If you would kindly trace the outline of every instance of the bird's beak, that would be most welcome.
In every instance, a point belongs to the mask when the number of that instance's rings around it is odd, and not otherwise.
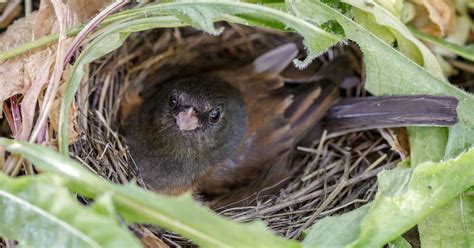
[[[179,113],[176,117],[176,122],[180,130],[188,131],[193,130],[194,130],[198,127],[200,127],[198,119],[196,115],[196,113],[192,107],[191,107]]]

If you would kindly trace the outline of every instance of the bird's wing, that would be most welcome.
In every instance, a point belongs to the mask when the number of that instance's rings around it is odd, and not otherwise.
[[[232,202],[278,183],[286,178],[291,177],[296,168],[291,168],[289,161],[293,149],[297,142],[305,137],[318,123],[332,104],[338,97],[338,88],[344,76],[354,73],[349,69],[353,68],[352,60],[343,56],[336,59],[320,70],[319,80],[297,85],[287,85],[281,74],[283,65],[269,65],[270,61],[279,61],[271,58],[281,58],[281,55],[273,50],[256,59],[253,64],[236,71],[228,72],[218,72],[217,75],[227,81],[240,90],[246,106],[248,115],[248,129],[244,141],[235,156],[227,160],[221,165],[217,166],[200,180],[199,186],[205,195],[215,196],[222,195],[219,205]],[[269,71],[262,70],[263,66],[256,72],[256,61],[265,61]],[[291,54],[292,45],[275,49],[281,53]],[[284,61],[286,67],[291,58]],[[231,197],[225,193],[232,191]]]

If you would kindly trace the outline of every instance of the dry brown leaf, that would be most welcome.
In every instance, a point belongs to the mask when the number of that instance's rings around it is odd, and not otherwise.
[[[5,51],[15,47],[19,44],[32,40],[32,30],[34,22],[36,18],[37,13],[35,12],[28,16],[18,20],[8,27],[8,29],[0,35],[0,51]]]
[[[392,150],[396,151],[399,155],[400,155],[401,159],[406,159],[410,154],[410,148],[407,129],[404,127],[400,128],[383,129],[379,130],[382,136],[390,145]]]
[[[49,79],[48,86],[44,95],[43,103],[41,107],[36,125],[30,138],[30,141],[35,141],[42,129],[46,124],[47,120],[51,113],[52,108],[55,103],[58,90],[61,82],[64,66],[65,57],[71,40],[67,38],[67,30],[71,25],[71,12],[65,3],[60,0],[50,0],[56,16],[56,20],[55,24],[57,24],[59,28],[59,37],[55,57],[53,70]],[[48,8],[43,9],[47,12]]]
[[[39,8],[37,16],[34,23],[33,30],[33,36],[36,38],[43,37],[41,36],[47,35],[53,32],[58,32],[58,29],[55,24],[56,22],[56,18],[52,4],[50,0],[42,0],[40,4],[40,8]]]
[[[70,114],[68,120],[69,123],[68,128],[68,144],[74,144],[79,138],[79,134],[76,130],[76,121],[78,113],[76,104],[74,102],[70,108]],[[50,114],[50,122],[55,132],[58,132],[59,119],[59,108],[61,103],[61,99],[56,99],[54,103],[53,104],[53,109]],[[54,109],[57,109],[58,111],[54,111]]]
[[[69,122],[68,127],[68,144],[72,144],[76,142],[79,138],[79,134],[76,130],[76,121],[78,113],[76,104],[74,103],[70,106],[68,122]],[[53,103],[52,108],[49,115],[49,118],[51,126],[56,133],[58,132],[59,122],[60,107],[61,103],[61,98],[57,98]]]
[[[24,64],[20,61],[11,61],[6,63],[5,63],[0,66],[0,89],[2,89],[0,92],[0,99],[2,102],[7,99],[11,96],[16,94],[20,94],[24,93],[24,85],[23,76]]]
[[[169,246],[160,239],[153,234],[152,232],[145,228],[143,230],[143,234],[141,238],[142,244],[143,242],[144,247],[149,248],[168,248]]]
[[[415,25],[421,30],[427,33],[438,37],[442,37],[452,32],[455,29],[456,19],[455,3],[451,0],[413,0],[417,5],[417,15],[415,18]]]
[[[62,61],[71,40],[63,40],[62,48],[59,55],[57,52],[58,47],[56,44],[29,54],[13,58],[1,64],[0,71],[0,101],[3,101],[16,94],[20,94],[24,96],[21,104],[21,108],[23,120],[21,132],[18,138],[24,140],[28,139],[30,135],[37,106],[37,98],[43,91],[44,87],[52,78],[51,68],[54,61]],[[101,1],[92,1],[70,0],[62,2],[56,2],[57,6],[56,12],[50,0],[42,0],[39,11],[17,21],[8,28],[6,32],[0,36],[0,51],[4,51],[12,48],[20,44],[54,32],[58,32],[59,25],[56,13],[61,14],[61,18],[63,27],[70,28],[84,22],[100,11],[104,6],[111,2],[111,0]],[[60,100],[53,95],[53,118],[57,118],[57,113]],[[78,115],[74,105],[72,113],[72,120]],[[77,137],[77,134],[72,127],[71,137]],[[57,119],[50,122],[57,124]],[[56,69],[57,73],[62,73]],[[76,125],[69,125],[73,127]]]
[[[68,4],[70,5],[70,8],[74,10],[74,21],[77,25],[78,24],[82,23],[89,19],[98,13],[104,8],[113,2],[113,0],[85,0],[87,1],[81,0],[70,0]]]
[[[0,94],[0,100],[4,100],[13,95],[20,94],[24,96],[21,104],[22,120],[22,124],[20,132],[18,136],[19,140],[27,140],[30,134],[36,110],[37,99],[47,81],[48,82],[51,64],[54,60],[54,52],[57,46],[53,45],[48,48],[42,49],[29,55],[23,55],[7,61],[2,64],[0,71],[0,86],[5,89]],[[17,44],[32,40],[32,36],[34,23],[38,20],[37,13],[31,15],[18,21],[8,29],[6,33],[1,37],[2,43],[2,50],[8,49]],[[53,20],[54,16],[48,18]]]
[[[474,25],[472,25],[470,29],[468,40],[466,43],[474,43]]]
[[[49,50],[45,50],[32,55],[32,58],[24,61],[27,68],[37,69],[32,71],[28,71],[28,74],[25,73],[26,85],[27,85],[23,100],[21,104],[22,108],[21,107],[22,124],[18,139],[23,140],[27,140],[30,134],[33,124],[35,114],[36,110],[36,106],[38,98],[44,87],[48,81],[48,77],[50,73],[51,65],[53,61],[53,53]],[[44,58],[44,63],[40,64],[36,64],[41,61],[37,56]]]
[[[25,71],[28,70],[25,66],[25,61],[28,56],[22,56],[15,59],[2,63],[0,67],[0,90],[0,101],[2,102],[11,96],[17,94],[25,94]],[[31,40],[31,36],[32,28],[36,14],[33,14],[15,22],[0,36],[0,51],[5,51],[21,43]]]
[[[98,1],[90,0],[68,0],[64,2],[68,9],[70,21],[70,27],[76,26],[88,20],[96,14],[100,12],[100,10],[112,2],[112,0],[96,0]],[[56,21],[54,9],[51,0],[42,0],[40,6],[39,13],[37,19],[35,23],[34,34],[35,37],[40,37],[51,33],[60,31],[58,25]]]
[[[7,27],[11,24],[13,20],[21,14],[22,9],[21,0],[15,0],[10,2],[9,2],[0,16],[0,29],[3,29]]]

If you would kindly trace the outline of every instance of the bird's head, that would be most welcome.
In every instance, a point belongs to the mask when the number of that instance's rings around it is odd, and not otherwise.
[[[195,77],[167,83],[160,88],[159,99],[155,99],[161,102],[161,109],[157,108],[157,113],[152,113],[155,117],[153,121],[160,133],[162,137],[174,151],[181,151],[178,153],[199,153],[211,159],[213,155],[222,158],[230,155],[231,150],[235,150],[244,135],[247,123],[247,115],[245,110],[245,106],[238,91],[226,82],[215,78],[205,77]]]

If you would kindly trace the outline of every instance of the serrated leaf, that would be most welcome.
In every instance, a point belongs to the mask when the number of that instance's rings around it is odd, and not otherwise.
[[[423,163],[413,168],[398,168],[380,173],[378,177],[379,191],[373,203],[364,206],[367,210],[359,209],[340,216],[324,219],[314,226],[306,239],[311,240],[311,245],[326,244],[331,241],[332,247],[380,247],[399,236],[418,222],[445,204],[470,187],[474,185],[474,148],[453,159],[439,163],[427,162]],[[335,237],[333,233],[347,235],[353,239],[348,241],[347,237]],[[345,225],[348,219],[352,219],[354,223],[349,226]],[[331,228],[332,232],[326,228]]]
[[[401,51],[408,57],[415,61],[419,62],[430,72],[442,80],[444,79],[441,68],[435,56],[422,42],[415,38],[415,37],[405,25],[401,22],[399,18],[393,15],[386,9],[375,2],[371,2],[371,4],[366,4],[366,0],[350,0],[352,1],[342,0],[345,2],[374,16],[376,21],[380,26],[387,27],[393,34],[396,38]]]
[[[17,240],[21,246],[26,247],[125,247],[140,247],[138,242],[131,233],[127,231],[126,227],[120,226],[114,216],[104,215],[92,207],[81,206],[74,198],[59,178],[49,175],[43,175],[32,177],[23,177],[12,179],[0,172],[0,236],[13,240]]]
[[[362,222],[361,235],[352,245],[356,247],[363,245],[370,246],[385,243],[398,236],[428,215],[438,209],[474,184],[474,149],[472,149],[454,159],[439,163],[427,162],[419,165],[412,169],[395,169],[389,172],[381,173],[379,177],[379,185],[380,195],[377,196],[369,213]],[[389,236],[381,232],[377,232],[376,227],[386,226],[393,230]]]
[[[366,28],[369,31],[381,39],[386,43],[388,44],[392,44],[396,41],[395,37],[389,29],[385,27],[376,24],[375,18],[371,15],[368,13],[358,10],[360,11],[352,11],[354,18],[355,21]]]
[[[19,154],[46,172],[57,174],[73,190],[88,197],[94,198],[108,193],[116,210],[128,223],[143,223],[157,225],[181,235],[204,247],[300,247],[299,242],[286,240],[271,233],[262,222],[258,221],[244,224],[235,223],[220,216],[193,200],[189,194],[175,198],[158,195],[140,188],[133,184],[125,185],[117,185],[98,177],[76,162],[44,146],[15,141],[0,137],[0,146],[4,146],[7,151]]]
[[[320,24],[330,20],[336,20],[343,28],[347,38],[356,42],[360,47],[364,55],[364,59],[366,71],[366,89],[375,95],[405,95],[422,94],[451,95],[459,99],[458,112],[459,123],[449,129],[449,136],[444,157],[452,157],[469,148],[474,144],[474,101],[474,97],[470,94],[433,75],[425,69],[421,67],[399,52],[394,49],[360,25],[331,8],[317,1],[301,0],[287,0],[288,9],[300,17],[314,22]]]
[[[366,88],[372,93],[378,95],[389,94],[442,94],[455,96],[461,101],[458,111],[461,122],[449,130],[449,137],[446,141],[446,133],[443,128],[433,129],[426,129],[418,128],[418,130],[434,131],[430,145],[437,146],[442,154],[439,158],[444,156],[450,157],[471,146],[474,140],[471,139],[473,133],[474,113],[471,108],[474,104],[473,96],[454,87],[423,69],[395,50],[361,26],[344,16],[316,1],[293,1],[287,1],[289,10],[301,17],[319,23],[323,23],[329,20],[336,20],[343,27],[347,38],[356,41],[360,46],[364,54],[367,72]],[[371,208],[368,215],[363,218],[363,222],[374,221],[369,224],[363,225],[358,241],[355,241],[354,246],[377,246],[371,241],[379,239],[377,245],[382,245],[399,235],[415,224],[426,214],[432,212],[430,208],[426,212],[414,210],[413,205],[403,209],[391,207],[390,198],[385,197],[381,191],[377,198],[379,202],[384,202],[384,204],[374,204]],[[397,219],[407,219],[406,222],[395,222],[385,223],[388,215],[379,213],[385,211],[398,216],[408,215]],[[394,181],[389,188],[394,191],[404,191],[404,184],[400,181]],[[427,145],[426,140],[419,139],[420,148],[425,147],[432,157],[434,151]],[[410,204],[415,200],[408,198],[400,198],[398,204]],[[419,198],[418,205],[430,203],[430,199]],[[443,196],[454,198],[456,194],[451,193]],[[354,233],[354,230],[344,229],[348,233]],[[385,229],[388,224],[391,229]],[[343,226],[342,220],[338,225]],[[440,175],[434,173],[434,177]],[[374,220],[378,218],[380,223]],[[387,183],[382,180],[381,184]],[[325,240],[330,239],[327,235]],[[421,146],[422,141],[426,142]],[[415,159],[412,164],[416,163]]]

